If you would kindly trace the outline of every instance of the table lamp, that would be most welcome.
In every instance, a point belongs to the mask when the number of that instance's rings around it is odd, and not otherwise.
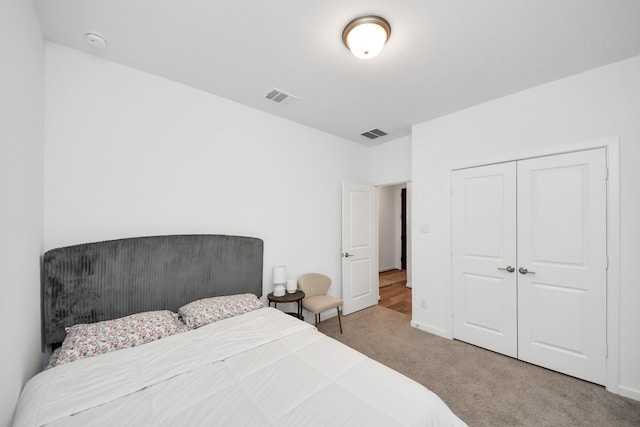
[[[285,292],[285,285],[287,282],[287,271],[285,265],[278,265],[273,267],[272,271],[274,287],[274,291],[273,292],[274,296],[284,296]]]

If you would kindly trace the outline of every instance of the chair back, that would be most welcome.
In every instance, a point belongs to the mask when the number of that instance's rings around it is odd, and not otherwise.
[[[317,273],[308,273],[303,275],[298,278],[298,284],[300,288],[305,294],[305,298],[318,295],[326,295],[332,283],[331,278],[323,274]]]

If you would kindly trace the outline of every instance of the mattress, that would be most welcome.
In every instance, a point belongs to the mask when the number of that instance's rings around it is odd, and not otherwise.
[[[41,372],[27,383],[19,399],[14,419],[14,426],[124,426],[205,425],[324,426],[329,425],[406,426],[465,426],[439,397],[416,382],[317,331],[314,327],[272,308],[264,308],[143,345],[76,361]]]

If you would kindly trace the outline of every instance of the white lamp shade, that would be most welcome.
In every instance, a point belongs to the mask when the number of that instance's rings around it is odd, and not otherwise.
[[[297,290],[297,279],[289,279],[287,280],[286,289],[288,293],[295,293]]]
[[[285,265],[278,265],[273,267],[272,271],[273,275],[273,283],[276,284],[285,284],[287,281],[287,270]]]
[[[346,44],[356,58],[365,59],[373,58],[381,52],[388,38],[387,31],[381,26],[375,23],[365,23],[357,26],[350,31],[346,37]]]

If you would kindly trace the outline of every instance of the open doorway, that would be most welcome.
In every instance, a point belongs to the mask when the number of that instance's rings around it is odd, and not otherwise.
[[[377,187],[378,203],[378,211],[379,285],[380,305],[407,314],[411,315],[412,300],[411,291],[411,250],[410,238],[411,187],[410,183],[395,184]]]

